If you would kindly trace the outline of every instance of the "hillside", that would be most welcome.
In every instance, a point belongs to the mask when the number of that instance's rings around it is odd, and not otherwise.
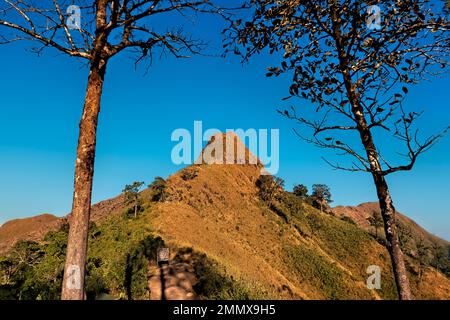
[[[70,219],[70,213],[66,218],[61,218],[48,214],[43,214],[37,216],[21,219],[17,219],[9,221],[0,226],[0,254],[7,252],[16,243],[21,240],[39,241],[49,232],[57,230],[65,223],[66,219]],[[123,198],[120,194],[120,196],[94,204],[91,209],[91,220],[95,223],[102,223],[110,214],[110,213],[124,208]]]
[[[340,217],[347,216],[353,219],[358,225],[366,230],[370,230],[370,225],[368,219],[373,211],[380,212],[379,205],[377,202],[367,202],[354,207],[350,206],[337,206],[332,209],[333,213]],[[417,235],[423,237],[427,240],[437,242],[443,245],[450,245],[449,242],[436,236],[432,234],[427,231],[414,221],[403,214],[399,212],[396,212],[396,216],[399,221],[404,224],[409,226],[413,231]]]
[[[432,234],[427,231],[414,221],[406,216],[398,212],[395,213],[400,234],[407,234],[407,236],[411,238],[408,248],[407,254],[414,255],[416,250],[416,242],[423,241],[428,246],[436,246],[450,247],[450,242],[440,238]],[[354,207],[350,206],[338,206],[333,208],[332,211],[335,215],[341,218],[344,217],[349,217],[360,227],[369,232],[373,232],[373,228],[369,223],[368,218],[375,212],[379,213],[380,211],[378,203],[374,202],[367,202]]]
[[[142,203],[137,219],[129,214],[121,196],[93,206],[93,224],[90,237],[87,286],[89,298],[104,298],[139,299],[160,298],[158,280],[162,272],[166,278],[166,296],[170,298],[185,297],[208,299],[396,299],[396,292],[389,256],[381,241],[372,235],[362,215],[368,210],[366,204],[354,210],[350,208],[336,209],[336,216],[318,211],[289,192],[280,191],[272,201],[261,201],[257,184],[262,168],[260,164],[249,164],[247,155],[243,164],[215,164],[216,161],[190,166],[167,178],[164,201],[155,201],[154,190],[148,189],[141,192]],[[9,275],[0,287],[0,298],[15,298],[20,291],[23,297],[48,299],[57,298],[61,281],[67,228],[64,226],[57,231],[50,232],[41,244],[29,244],[14,249],[31,253],[40,252],[33,261],[28,263],[25,288],[20,276]],[[430,264],[421,265],[412,254],[407,260],[414,297],[421,299],[450,299],[450,279]],[[367,268],[370,264],[380,266],[382,273],[382,290],[370,290],[366,288]],[[168,270],[159,270],[155,264],[155,250],[164,244],[171,249],[171,265]],[[420,233],[431,242],[447,243],[435,238],[418,226],[413,238]],[[361,226],[341,219],[338,215],[348,215]],[[4,261],[17,261],[11,251]],[[405,218],[409,225],[417,226]]]
[[[4,223],[0,228],[0,254],[6,251],[14,245],[19,240],[32,240],[37,241],[43,238],[49,231],[58,229],[61,223],[61,219],[49,214],[44,214],[33,217],[13,220]]]

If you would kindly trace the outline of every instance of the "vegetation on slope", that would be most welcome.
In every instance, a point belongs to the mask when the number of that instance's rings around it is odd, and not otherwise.
[[[383,244],[366,230],[362,229],[351,220],[345,220],[313,208],[306,199],[282,190],[281,183],[265,183],[271,188],[270,197],[262,199],[257,183],[259,167],[238,165],[201,165],[186,169],[164,181],[164,200],[155,198],[155,187],[140,192],[139,211],[132,203],[127,206],[114,206],[106,218],[90,226],[89,252],[87,268],[87,299],[150,299],[149,271],[155,263],[156,248],[167,245],[171,250],[171,262],[189,265],[195,274],[194,292],[199,299],[253,299],[257,298],[296,299],[397,299],[396,290],[392,274],[389,256]],[[59,299],[67,239],[67,224],[59,230],[48,233],[43,242],[24,241],[18,243],[0,259],[0,299]],[[450,298],[450,280],[434,269],[435,260],[423,261],[421,275],[413,270],[419,264],[419,260],[413,255],[408,258],[410,275],[415,298]],[[370,264],[380,266],[382,273],[382,286],[380,290],[370,290],[366,288],[367,268]],[[440,263],[447,261],[444,254]]]
[[[422,273],[426,268],[431,267],[438,270],[449,277],[450,275],[450,243],[429,233],[412,220],[397,212],[396,219],[397,230],[399,237],[400,245],[405,255],[407,266],[410,272],[420,277]],[[385,237],[382,225],[382,221],[378,222],[376,220],[381,218],[380,216],[378,203],[373,202],[361,204],[355,207],[345,207],[341,206],[333,208],[333,213],[344,219],[353,219],[359,227],[365,230],[376,240],[385,246]]]
[[[375,297],[392,299],[396,297],[395,286],[389,267],[386,263],[388,259],[387,254],[380,245],[376,243],[368,233],[353,224],[339,219],[328,214],[324,214],[311,207],[305,202],[292,194],[285,192],[274,207],[278,208],[277,212],[283,212],[283,214],[305,240],[295,247],[291,246],[285,248],[285,253],[288,258],[288,264],[293,266],[293,271],[300,282],[307,282],[318,290],[324,299],[369,299]],[[374,295],[366,288],[365,283],[367,277],[366,268],[372,264],[383,265],[383,287]]]
[[[147,270],[150,261],[155,261],[157,248],[164,246],[164,241],[152,231],[148,218],[151,207],[146,208],[135,220],[134,210],[126,210],[123,215],[114,216],[98,226],[92,223],[90,227],[90,242],[87,266],[87,278],[86,282],[88,299],[148,299],[149,295]],[[68,232],[67,224],[63,224],[60,230],[48,232],[42,243],[31,241],[20,241],[5,255],[0,258],[0,299],[33,300],[49,300],[60,299],[62,281]],[[252,295],[245,285],[228,277],[218,265],[204,254],[195,253],[193,261],[198,281],[195,287],[197,293],[201,298],[210,299],[250,299]],[[173,261],[181,261],[184,252],[192,252],[192,248],[185,248],[181,250],[174,248],[177,253]]]

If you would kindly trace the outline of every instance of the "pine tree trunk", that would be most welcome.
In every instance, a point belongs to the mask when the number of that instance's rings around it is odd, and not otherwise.
[[[378,174],[373,174],[373,176],[377,191],[381,213],[384,223],[384,227],[386,238],[387,248],[391,258],[393,270],[399,296],[401,300],[411,300],[412,298],[411,292],[403,255],[396,232],[395,217],[395,211],[388,187],[384,177]]]
[[[94,165],[96,146],[96,136],[98,117],[100,110],[100,104],[106,67],[106,61],[102,59],[92,61],[89,75],[82,117],[79,126],[79,134],[75,169],[73,202],[71,215],[69,220],[70,228],[69,232],[62,293],[62,300],[81,300],[85,299],[85,267],[87,252],[87,245],[90,215],[91,197],[94,169]]]

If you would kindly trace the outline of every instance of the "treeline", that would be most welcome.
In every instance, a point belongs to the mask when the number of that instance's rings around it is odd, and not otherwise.
[[[325,184],[312,184],[312,192],[310,195],[307,187],[302,184],[295,184],[292,193],[300,199],[305,201],[317,209],[324,211],[329,211],[329,204],[333,202],[330,188]],[[270,175],[261,175],[257,181],[256,184],[259,190],[259,197],[266,202],[270,202],[278,197],[280,193],[284,191],[285,182],[282,178]]]
[[[135,299],[145,297],[148,291],[147,286],[147,270],[149,261],[156,261],[156,249],[164,244],[161,238],[143,234],[138,237],[138,231],[127,227],[127,220],[117,221],[114,229],[111,222],[107,224],[111,231],[98,227],[92,222],[89,231],[89,238],[91,242],[86,269],[86,299],[114,298],[127,299]],[[64,224],[59,231],[52,231],[47,234],[41,243],[30,241],[20,241],[10,249],[6,255],[0,257],[0,300],[56,300],[61,298],[61,292],[68,237],[68,225]]]

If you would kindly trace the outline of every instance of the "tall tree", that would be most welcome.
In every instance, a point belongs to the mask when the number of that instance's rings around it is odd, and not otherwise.
[[[321,211],[323,211],[323,207],[324,205],[328,207],[329,207],[328,204],[332,202],[333,202],[330,189],[327,185],[323,184],[315,184],[312,186],[313,190],[311,196],[314,204],[314,201],[319,207]]]
[[[266,49],[281,59],[280,65],[268,68],[267,76],[276,76],[288,72],[293,74],[289,97],[298,96],[313,103],[314,108],[308,111],[306,105],[299,113],[294,107],[279,112],[302,126],[303,132],[295,131],[301,138],[321,148],[328,148],[353,157],[354,161],[351,165],[331,164],[336,169],[367,172],[372,176],[378,197],[398,292],[401,299],[412,299],[411,291],[402,253],[396,233],[395,210],[386,179],[387,175],[397,172],[411,170],[419,156],[428,150],[442,137],[446,130],[421,140],[414,125],[421,113],[404,111],[403,102],[409,86],[444,70],[449,64],[449,17],[442,9],[444,3],[425,0],[383,1],[329,0],[300,1],[296,0],[275,1],[267,0],[248,0],[253,4],[254,13],[248,21],[237,20],[227,33],[232,40],[226,40],[229,50],[242,54],[245,59]],[[389,160],[381,151],[382,141],[392,145],[397,141],[404,142],[406,163],[394,164],[393,161],[404,161],[396,157]],[[309,128],[312,134],[305,133]]]
[[[430,255],[430,248],[423,238],[421,238],[417,241],[416,246],[416,255],[419,263],[418,270],[419,268],[418,273],[419,281],[422,280],[423,273],[425,272],[426,268],[430,263],[431,260]]]
[[[23,40],[33,41],[36,45],[32,50],[37,53],[41,53],[43,49],[51,47],[68,56],[83,59],[89,67],[89,72],[83,111],[79,127],[79,136],[76,157],[73,200],[63,288],[62,299],[84,299],[84,281],[93,176],[98,118],[105,75],[109,61],[118,54],[128,50],[136,53],[136,64],[145,59],[151,59],[157,51],[180,58],[199,53],[204,46],[202,42],[191,38],[177,22],[176,15],[187,16],[191,14],[213,14],[227,18],[225,11],[207,0],[97,0],[91,1],[81,0],[77,1],[78,6],[73,5],[74,1],[50,0],[0,0],[0,43],[5,44]],[[159,25],[155,26],[153,18],[158,17]],[[163,15],[167,16],[164,20],[160,19]],[[164,21],[167,25],[160,25]]]
[[[128,204],[132,204],[134,209],[134,217],[137,218],[138,210],[141,204],[140,201],[139,193],[142,187],[145,183],[143,182],[134,182],[134,183],[130,185],[126,185],[122,191],[124,194],[125,202]]]
[[[308,190],[306,186],[302,184],[296,184],[298,185],[294,185],[293,191],[294,195],[298,197],[303,200],[305,200],[308,196]]]
[[[166,199],[166,197],[167,181],[161,177],[157,176],[155,179],[148,187],[153,191],[152,200],[157,201],[164,202]]]
[[[383,220],[380,213],[377,211],[375,210],[373,211],[371,216],[367,218],[367,220],[372,227],[374,228],[375,232],[375,237],[378,238],[378,229],[383,227]]]

